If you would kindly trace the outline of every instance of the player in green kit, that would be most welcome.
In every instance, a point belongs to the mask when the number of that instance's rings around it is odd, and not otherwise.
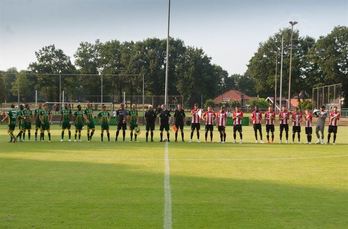
[[[93,113],[92,104],[88,103],[87,106],[87,107],[84,112],[84,115],[85,121],[87,125],[87,135],[88,141],[91,141],[95,131],[95,124],[93,116]]]
[[[34,114],[35,124],[35,141],[37,141],[38,130],[41,130],[41,127],[40,114],[42,110],[42,104],[39,104],[39,106],[36,110],[35,108]]]
[[[68,135],[69,139],[68,140],[70,143],[71,139],[71,126],[70,122],[72,118],[72,112],[69,105],[67,104],[65,104],[63,109],[62,109],[60,113],[61,113],[61,124],[62,128],[61,137],[61,142],[65,141],[64,140],[64,133],[67,128],[68,131]]]
[[[134,141],[137,141],[137,138],[138,132],[136,131],[138,127],[138,110],[137,112],[135,104],[133,104],[131,110],[129,111],[130,121],[129,123],[130,127],[130,136],[131,142],[133,139],[133,133],[134,135]]]
[[[40,141],[43,141],[44,139],[44,132],[47,131],[48,135],[49,141],[51,141],[50,124],[52,117],[51,113],[48,108],[48,104],[44,104],[43,107],[44,109],[40,111],[39,117],[40,119],[41,126]]]
[[[21,104],[19,107],[19,109],[17,113],[18,124],[19,132],[16,137],[17,139],[18,141],[18,138],[21,143],[22,139],[22,135],[24,131],[24,106]]]
[[[31,112],[29,104],[26,104],[23,112],[24,116],[23,125],[23,140],[25,140],[26,132],[28,133],[28,139],[30,142],[31,134],[31,130],[32,114],[32,110]]]
[[[110,114],[107,110],[106,112],[106,107],[103,103],[102,107],[102,111],[98,114],[98,118],[100,119],[101,127],[101,141],[103,142],[104,131],[108,132],[107,133],[108,141],[110,142],[109,124],[110,116]]]
[[[17,113],[18,113],[15,109],[15,107],[12,103],[11,108],[8,112],[7,112],[5,116],[1,121],[2,122],[8,120],[8,133],[10,137],[10,141],[8,142],[12,143],[11,142],[15,143],[16,142],[16,138],[14,134],[15,126],[16,128],[17,118]]]
[[[77,106],[78,110],[74,112],[75,131],[75,142],[77,141],[77,137],[78,135],[78,140],[80,143],[81,139],[81,132],[83,128],[84,124],[84,113],[81,108],[81,105],[79,105]]]

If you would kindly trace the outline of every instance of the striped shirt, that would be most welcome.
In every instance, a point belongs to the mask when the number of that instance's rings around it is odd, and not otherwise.
[[[217,113],[217,116],[218,126],[226,126],[227,114],[226,112],[221,112],[221,111]]]
[[[241,125],[242,123],[243,116],[243,112],[241,111],[237,112],[234,112],[233,115],[234,125]]]
[[[312,118],[313,118],[311,113],[310,113],[306,115],[305,116],[305,127],[312,127]]]
[[[214,112],[212,111],[208,111],[204,113],[203,116],[203,117],[205,121],[205,125],[213,125],[214,123],[215,118],[216,116]]]
[[[195,124],[200,123],[200,116],[198,115],[199,109],[193,109],[191,110],[192,118],[192,123]]]
[[[280,124],[288,124],[289,116],[289,112],[280,112],[279,116],[280,122]]]
[[[302,118],[302,113],[300,112],[297,113],[295,112],[292,114],[292,118],[293,126],[301,126]]]
[[[265,113],[266,125],[274,125],[275,117],[275,112],[271,111],[273,112],[268,111]]]
[[[261,124],[262,118],[262,112],[257,111],[253,111],[255,112],[252,112],[251,119],[252,117],[252,123],[255,124]]]
[[[338,112],[330,112],[330,114],[329,125],[333,126],[337,126],[338,125],[338,121],[340,118],[340,113]]]

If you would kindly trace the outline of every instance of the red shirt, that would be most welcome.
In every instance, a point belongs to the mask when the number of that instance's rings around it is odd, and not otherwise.
[[[293,126],[300,126],[302,121],[302,114],[301,112],[295,113],[297,112],[293,112],[292,115]]]
[[[253,111],[251,116],[252,120],[252,123],[255,124],[261,124],[262,118],[262,112],[258,111],[254,111],[254,113]]]
[[[275,117],[275,112],[271,111],[273,112],[268,111],[265,113],[266,125],[274,125]]]
[[[287,112],[280,112],[279,116],[280,122],[280,124],[288,124],[289,116],[289,112],[285,111]]]
[[[217,113],[217,118],[218,126],[226,126],[227,114],[224,110],[224,112],[221,112],[221,111]]]
[[[214,112],[212,111],[208,112],[210,111],[208,111],[204,113],[203,116],[203,117],[205,121],[205,125],[213,125],[214,123],[215,118],[216,116]]]
[[[337,126],[338,125],[338,121],[340,118],[340,113],[338,112],[330,112],[330,114],[329,125],[333,126]]]
[[[307,113],[309,114],[305,115],[305,127],[312,127],[312,119],[313,117],[311,113]]]
[[[242,123],[243,116],[243,112],[241,111],[237,112],[234,112],[233,115],[234,125],[241,125]]]
[[[199,109],[193,109],[191,110],[192,118],[192,123],[195,124],[200,123],[200,116],[198,114]]]

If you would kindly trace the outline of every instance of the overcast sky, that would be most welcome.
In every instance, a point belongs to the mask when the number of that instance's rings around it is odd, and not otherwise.
[[[0,69],[5,70],[10,67],[16,67],[20,70],[27,68],[29,64],[35,60],[34,52],[46,45],[54,44],[72,58],[80,42],[85,41],[93,42],[97,39],[104,41],[115,39],[122,41],[136,41],[151,37],[166,38],[167,0],[0,0]],[[326,35],[337,25],[348,25],[348,0],[172,0],[172,10],[171,37],[183,39],[187,45],[203,48],[208,55],[212,57],[212,62],[220,65],[230,73],[244,73],[249,60],[257,49],[259,43],[266,40],[280,29],[289,26],[289,20],[295,20],[300,22],[296,27],[302,36],[308,35],[317,38],[322,35]]]

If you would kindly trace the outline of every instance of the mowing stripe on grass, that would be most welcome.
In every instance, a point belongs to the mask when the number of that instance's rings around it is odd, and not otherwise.
[[[164,199],[165,197],[164,206],[164,229],[171,229],[172,227],[172,201],[171,196],[170,177],[170,164],[168,146],[168,142],[165,143],[164,156],[165,173],[164,176]]]

